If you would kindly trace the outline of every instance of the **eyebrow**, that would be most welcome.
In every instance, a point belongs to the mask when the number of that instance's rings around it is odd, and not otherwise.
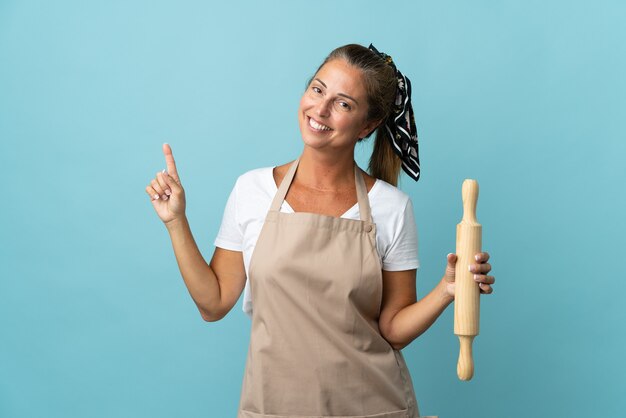
[[[346,94],[342,93],[338,93],[338,95],[349,99],[353,101],[357,104],[358,104],[358,101],[352,97]],[[324,88],[327,88],[326,84],[321,80],[317,78],[314,79],[324,86]]]

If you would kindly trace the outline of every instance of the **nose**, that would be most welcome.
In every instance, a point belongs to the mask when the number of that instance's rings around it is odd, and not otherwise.
[[[321,117],[327,117],[330,115],[330,111],[331,101],[329,100],[322,99],[317,103],[316,110],[316,114]]]

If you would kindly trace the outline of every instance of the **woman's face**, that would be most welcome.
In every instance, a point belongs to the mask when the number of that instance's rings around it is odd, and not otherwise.
[[[367,120],[368,107],[367,102],[367,96],[360,69],[351,66],[342,59],[335,59],[326,63],[316,74],[301,99],[298,113],[300,129],[305,144],[317,149],[332,148],[354,147],[358,138],[366,136],[378,123]]]

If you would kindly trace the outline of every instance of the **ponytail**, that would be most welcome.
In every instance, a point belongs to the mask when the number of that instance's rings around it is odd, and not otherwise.
[[[400,175],[402,161],[393,150],[391,143],[388,137],[388,133],[384,126],[380,126],[376,131],[375,139],[372,154],[369,161],[368,171],[371,176],[382,180],[392,185],[397,187],[398,180]]]

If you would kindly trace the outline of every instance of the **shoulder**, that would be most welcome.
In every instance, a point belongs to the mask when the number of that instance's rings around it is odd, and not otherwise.
[[[251,169],[243,173],[238,176],[238,180],[249,181],[254,181],[272,171],[273,167],[271,166],[265,166],[267,167],[262,167]]]
[[[405,224],[411,224],[415,222],[414,210],[411,198],[408,194],[394,186],[382,180],[378,179],[375,186],[375,190],[370,195],[370,202],[373,221],[378,225],[378,229],[382,237],[386,237],[384,240],[391,242]]]
[[[272,177],[272,171],[273,167],[261,167],[246,171],[238,176],[231,192],[232,207],[238,222],[245,231],[249,223],[264,219],[272,198],[275,193],[275,189]]]
[[[377,227],[377,238],[379,245],[381,258],[383,266],[383,270],[390,271],[408,270],[416,268],[419,264],[417,257],[417,228],[411,198],[407,193],[390,184],[379,179],[376,184],[377,190],[370,199],[372,210],[372,218]]]
[[[378,178],[375,185],[376,189],[376,193],[372,193],[373,196],[369,197],[372,201],[372,208],[377,207],[381,207],[389,211],[402,213],[407,205],[411,203],[411,199],[409,195],[400,189]]]
[[[254,190],[264,190],[269,189],[272,183],[268,180],[272,178],[272,173],[273,167],[269,166],[267,167],[262,167],[249,170],[239,175],[236,180],[235,187],[238,191],[243,190],[247,192]]]

